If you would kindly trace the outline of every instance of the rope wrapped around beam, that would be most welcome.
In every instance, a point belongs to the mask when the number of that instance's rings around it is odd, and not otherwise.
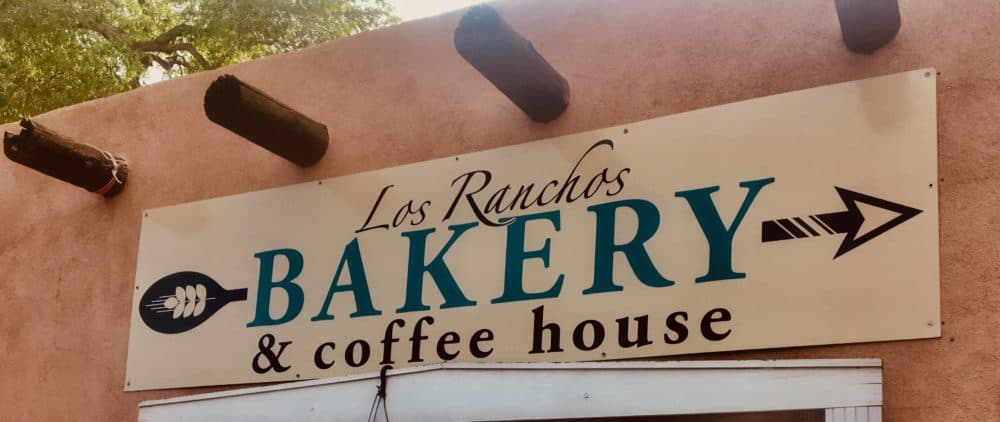
[[[25,119],[20,122],[21,129],[18,134],[4,132],[4,153],[11,160],[47,175],[106,197],[114,196],[123,190],[128,178],[128,165],[125,159],[112,153],[84,143],[78,142],[55,132],[29,119]]]

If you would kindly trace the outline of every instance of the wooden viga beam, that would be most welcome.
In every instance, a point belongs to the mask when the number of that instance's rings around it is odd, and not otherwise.
[[[840,24],[843,39],[848,49],[857,53],[870,54],[890,42],[896,36],[901,26],[901,17],[897,0],[834,0]]]
[[[513,30],[492,7],[482,5],[471,8],[461,19],[454,33],[455,48],[461,56],[535,122],[549,122],[560,116],[569,105],[570,93],[568,82],[535,49],[532,43]]]
[[[111,197],[122,191],[128,179],[128,165],[124,159],[110,152],[99,149],[93,146],[77,142],[63,135],[57,133],[29,119],[25,119],[20,122],[21,129],[18,134],[4,132],[4,153],[11,160],[47,175],[106,197]]]
[[[222,75],[207,88],[204,99],[204,108],[206,115],[210,120],[252,142],[302,167],[313,165],[321,159],[328,148],[328,134],[327,127],[269,96],[260,90],[241,81],[232,75]]]

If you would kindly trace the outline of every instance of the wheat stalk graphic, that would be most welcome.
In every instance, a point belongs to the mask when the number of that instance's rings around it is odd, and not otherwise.
[[[159,299],[151,301],[144,306],[158,313],[172,313],[172,319],[194,317],[199,316],[205,309],[207,301],[217,299],[214,297],[208,297],[206,287],[200,283],[193,285],[177,286],[173,295],[160,296]]]

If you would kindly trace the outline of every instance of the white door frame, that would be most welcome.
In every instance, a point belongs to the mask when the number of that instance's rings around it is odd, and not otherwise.
[[[494,364],[486,363],[446,363],[388,371],[386,408],[392,421],[439,421],[506,420],[694,414],[814,409],[826,409],[827,421],[881,421],[882,365],[879,359],[836,359],[828,360],[545,363]],[[368,415],[380,381],[378,372],[356,375],[234,390],[162,400],[144,401],[139,404],[139,421],[364,421]]]

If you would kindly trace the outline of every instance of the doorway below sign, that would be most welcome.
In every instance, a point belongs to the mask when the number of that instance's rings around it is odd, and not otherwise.
[[[388,371],[385,407],[378,420],[407,421],[541,421],[620,422],[787,421],[881,421],[882,389],[882,361],[870,359],[839,359],[831,360],[635,362],[479,364],[473,363],[448,363]],[[346,421],[365,420],[381,381],[378,372],[350,376],[298,382],[146,402],[139,404],[139,420],[150,422],[185,421]]]

